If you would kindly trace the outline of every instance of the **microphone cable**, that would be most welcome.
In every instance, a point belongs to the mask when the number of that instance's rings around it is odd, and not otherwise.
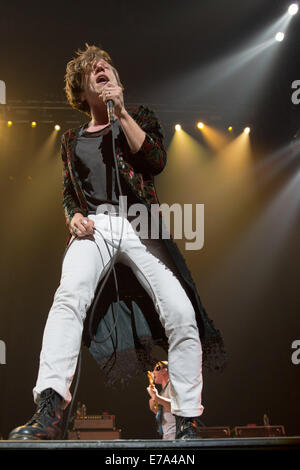
[[[120,248],[123,237],[124,223],[124,217],[122,216],[122,225],[120,238],[118,246],[115,253],[114,252],[115,248],[113,246],[113,238],[112,241],[113,254],[112,256],[107,242],[100,229],[94,228],[102,237],[106,245],[108,252],[110,256],[110,266],[103,280],[101,288],[94,299],[94,303],[92,311],[90,314],[88,329],[90,339],[98,343],[102,343],[106,341],[111,335],[116,326],[117,318],[110,332],[107,337],[100,341],[97,341],[92,332],[92,324],[94,316],[95,307],[98,301],[106,283],[110,275],[113,270],[115,283],[118,302],[120,302],[119,297],[118,285],[117,280],[115,269],[115,264],[120,251]],[[112,145],[115,168],[118,187],[119,193],[119,197],[123,195],[119,175],[119,171],[117,163],[116,154],[115,144],[116,132],[114,126],[114,121],[112,115],[110,115],[110,119],[112,135]],[[66,249],[63,256],[62,263],[64,259],[68,250],[73,242],[75,241],[76,237],[69,243]],[[108,212],[110,222],[111,234],[112,232],[112,228],[111,215],[109,211]],[[102,255],[100,250],[97,244],[96,245],[102,260]],[[123,213],[119,210],[119,215]],[[98,284],[100,283],[101,279],[100,277]]]
[[[105,243],[109,253],[111,257],[110,262],[110,266],[104,278],[100,289],[93,301],[93,307],[91,312],[89,316],[89,321],[88,328],[89,336],[91,340],[98,344],[106,342],[107,340],[112,334],[116,327],[117,323],[119,310],[120,306],[120,302],[118,286],[116,274],[115,269],[115,264],[119,254],[120,250],[121,243],[123,238],[124,222],[123,211],[119,204],[119,215],[121,211],[122,224],[121,233],[119,243],[115,253],[113,251],[113,256],[111,256],[110,251],[107,245],[107,242],[102,234],[100,230],[96,229],[102,237]],[[110,275],[111,271],[113,271],[116,289],[118,308],[117,314],[115,319],[114,307],[112,302],[112,306],[113,316],[114,322],[111,329],[106,337],[100,341],[96,339],[93,335],[92,329],[92,325],[96,306],[106,283]],[[112,145],[115,168],[116,172],[115,173],[117,180],[118,187],[119,193],[119,201],[120,199],[120,195],[123,199],[123,195],[119,175],[119,171],[117,163],[115,146],[116,134],[114,126],[114,123],[111,106],[112,100],[108,100],[108,110],[109,118],[111,123],[112,139]],[[111,234],[114,232],[112,232],[111,215],[108,210],[109,220],[110,220]],[[114,251],[113,242],[113,237],[112,239],[112,247]],[[97,246],[101,256],[101,254],[98,245]],[[100,279],[98,283],[100,283]],[[117,335],[116,338],[117,341]]]
[[[122,225],[119,243],[115,253],[112,255],[104,236],[102,235],[101,230],[95,229],[101,235],[106,246],[110,257],[110,266],[103,280],[102,286],[93,301],[94,303],[90,315],[88,327],[88,331],[90,339],[97,343],[104,343],[110,337],[116,328],[120,306],[120,302],[118,284],[115,269],[115,263],[120,251],[121,242],[123,238],[124,222],[123,212],[119,204],[119,215],[121,211]],[[117,314],[115,317],[114,306],[112,302],[113,318],[114,322],[111,329],[106,337],[99,342],[93,335],[92,326],[95,312],[95,308],[112,270],[114,277],[118,307]],[[81,347],[79,354],[77,368],[77,375],[71,402],[69,406],[69,410],[64,428],[63,439],[65,439],[66,433],[68,428],[72,410],[79,383],[81,371],[82,355]],[[109,118],[111,126],[112,138],[112,148],[119,194],[119,199],[123,195],[119,175],[119,171],[117,163],[115,143],[116,133],[112,113],[109,113]],[[77,237],[75,237],[67,246],[63,255],[62,264],[68,250]],[[112,230],[111,215],[109,209],[108,212],[110,222],[111,234],[113,234]],[[100,255],[102,260],[102,254],[96,242],[95,242]],[[114,251],[113,240],[113,236],[112,239],[112,247]],[[100,278],[97,285],[98,286],[102,278]],[[116,336],[116,342],[117,340],[117,334]]]

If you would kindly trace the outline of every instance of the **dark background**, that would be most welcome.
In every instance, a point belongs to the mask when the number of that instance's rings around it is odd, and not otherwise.
[[[223,334],[230,363],[222,375],[204,374],[203,403],[205,407],[203,422],[208,426],[227,425],[232,427],[249,423],[262,424],[263,414],[268,413],[271,423],[284,425],[288,435],[300,435],[299,384],[300,367],[291,363],[292,341],[300,338],[299,315],[299,191],[296,184],[299,179],[299,158],[296,134],[299,128],[299,108],[291,103],[291,82],[299,78],[299,14],[291,20],[285,40],[255,58],[238,73],[223,79],[223,74],[230,70],[232,63],[226,59],[238,52],[241,61],[248,43],[254,41],[285,12],[290,2],[271,0],[220,0],[145,2],[136,0],[129,2],[6,2],[0,13],[0,77],[7,85],[7,106],[0,108],[2,120],[10,118],[21,121],[8,130],[3,121],[0,128],[1,228],[1,287],[0,336],[7,346],[6,364],[0,366],[0,433],[5,439],[11,428],[24,423],[33,413],[32,390],[36,379],[43,328],[60,278],[61,265],[67,234],[61,203],[61,166],[59,154],[59,134],[48,142],[55,121],[61,118],[62,131],[70,127],[68,120],[86,121],[85,116],[70,111],[48,110],[49,104],[63,102],[65,65],[85,43],[100,45],[111,54],[125,88],[125,104],[147,104],[159,114],[165,133],[165,146],[171,143],[174,123],[181,122],[188,133],[203,144],[194,128],[195,120],[203,120],[224,129],[231,123],[240,132],[245,125],[250,125],[257,188],[249,199],[239,199],[238,192],[228,199],[225,212],[222,197],[210,206],[211,196],[214,192],[214,180],[205,185],[206,168],[198,167],[204,184],[193,188],[195,201],[206,204],[205,247],[198,252],[185,251],[182,241],[177,242],[185,257],[207,311]],[[123,438],[156,438],[154,418],[148,408],[147,377],[137,377],[127,388],[109,389],[93,359],[84,349],[80,383],[76,399],[86,403],[89,415],[107,411],[115,416]],[[176,166],[169,160],[164,173],[155,177],[160,202],[179,201],[189,181],[176,172]],[[27,125],[35,117],[34,112],[47,121],[34,130]],[[35,103],[37,111],[28,109]],[[211,79],[220,79],[212,86]]]

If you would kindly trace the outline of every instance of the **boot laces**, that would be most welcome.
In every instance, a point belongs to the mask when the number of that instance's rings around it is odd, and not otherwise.
[[[54,399],[53,401],[54,395],[53,393],[45,397],[41,398],[38,404],[38,408],[37,410],[28,424],[31,424],[39,420],[40,417],[43,416],[48,415],[54,418],[55,416]]]

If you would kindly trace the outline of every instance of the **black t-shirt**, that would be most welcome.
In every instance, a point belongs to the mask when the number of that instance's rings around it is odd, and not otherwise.
[[[95,214],[98,206],[105,203],[119,205],[119,191],[115,171],[116,173],[113,155],[111,126],[110,124],[99,131],[92,132],[88,132],[85,125],[80,130],[77,140],[75,150],[75,159],[74,164],[75,174],[79,181],[83,192],[87,201],[89,214]],[[122,138],[119,121],[115,120],[112,125],[116,128],[116,140]],[[124,194],[125,189],[120,181],[122,193]]]

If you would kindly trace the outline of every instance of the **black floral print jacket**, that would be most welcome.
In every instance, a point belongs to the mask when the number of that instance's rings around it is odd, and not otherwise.
[[[130,188],[139,200],[150,208],[152,204],[159,204],[154,184],[154,175],[159,174],[165,167],[167,160],[167,155],[163,145],[163,133],[159,121],[154,112],[144,106],[140,106],[131,110],[130,113],[133,118],[146,134],[145,139],[139,151],[135,153],[130,152],[125,155],[124,150],[120,147],[116,149],[116,155],[119,171]],[[85,217],[88,214],[87,203],[80,186],[74,175],[72,164],[72,158],[78,129],[71,129],[64,133],[62,139],[61,152],[63,163],[63,204],[66,220],[68,226],[75,213],[82,213]]]
[[[117,325],[111,316],[111,310],[115,303],[112,294],[115,286],[105,289],[109,296],[107,301],[98,302],[96,292],[94,300],[87,314],[92,311],[99,311],[94,331],[101,335],[101,327],[110,323],[114,332],[118,337],[115,347],[113,337],[104,343],[100,338],[99,343],[91,341],[90,335],[85,341],[95,359],[104,371],[113,357],[114,367],[109,364],[109,371],[115,370],[114,377],[120,377],[130,366],[137,371],[138,369],[132,355],[139,358],[138,362],[143,363],[144,370],[151,367],[146,338],[151,337],[167,351],[167,339],[160,323],[156,321],[158,317],[152,301],[144,303],[139,311],[132,303],[126,302],[122,316]],[[144,105],[130,109],[129,113],[146,134],[145,139],[139,151],[134,154],[121,146],[116,145],[116,155],[119,172],[137,200],[144,204],[151,210],[151,204],[159,204],[154,182],[154,176],[160,173],[166,166],[167,156],[163,143],[163,132],[159,121],[154,112]],[[194,307],[203,351],[203,362],[207,369],[221,371],[225,366],[227,359],[221,334],[215,327],[213,322],[208,316],[202,304],[195,284],[182,254],[171,236],[163,240],[168,251],[177,268],[190,299]],[[61,152],[63,164],[63,204],[67,226],[76,212],[84,215],[88,216],[88,206],[80,185],[75,176],[72,164],[76,140],[80,127],[76,129],[71,129],[64,133],[62,139]],[[138,282],[134,279],[130,279],[132,291],[138,293],[139,289]],[[121,281],[130,278],[130,272],[119,271],[121,275]],[[71,233],[66,243],[68,244],[71,238]],[[152,328],[156,323],[155,332]],[[105,321],[101,322],[104,317]]]

